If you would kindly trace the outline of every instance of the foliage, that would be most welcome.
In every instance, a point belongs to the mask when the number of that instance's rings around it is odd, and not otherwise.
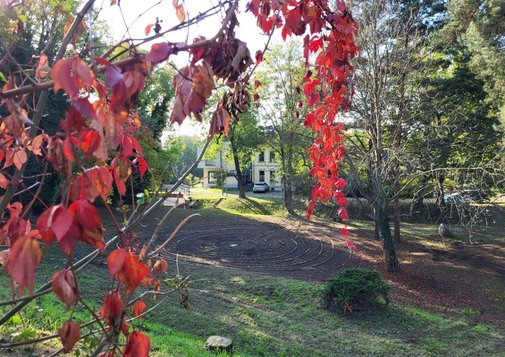
[[[326,283],[323,293],[323,299],[327,308],[334,308],[340,313],[344,314],[362,308],[374,307],[377,303],[379,297],[385,300],[386,305],[389,303],[388,294],[391,288],[383,282],[378,271],[361,268],[349,268],[341,271],[336,276]]]
[[[191,43],[164,41],[153,44],[147,55],[136,49],[146,40],[130,39],[127,56],[122,48],[105,46],[104,52],[95,50],[92,9],[94,0],[87,0],[77,14],[75,1],[27,2],[6,1],[1,6],[7,10],[0,20],[6,26],[2,31],[2,53],[2,63],[13,64],[1,69],[5,82],[0,93],[1,116],[0,185],[5,191],[0,206],[2,225],[0,230],[1,262],[10,277],[19,299],[3,303],[12,306],[0,319],[1,326],[38,296],[53,292],[69,311],[61,325],[50,338],[60,338],[63,352],[69,352],[86,336],[98,329],[100,336],[91,356],[147,356],[151,348],[151,340],[134,321],[150,310],[145,295],[160,296],[160,305],[169,289],[162,278],[168,264],[158,255],[171,238],[157,243],[159,231],[170,212],[164,216],[149,242],[138,241],[134,230],[149,211],[133,209],[129,217],[124,208],[122,225],[107,201],[113,189],[123,198],[134,189],[134,174],[142,180],[148,173],[147,154],[140,142],[155,150],[142,126],[142,115],[149,122],[154,133],[159,134],[165,123],[164,111],[172,95],[169,89],[158,98],[150,91],[139,101],[149,76],[156,66],[180,52],[189,52],[192,60],[174,75],[174,95],[170,121],[180,123],[192,115],[199,121],[217,82],[229,87],[212,114],[208,142],[215,133],[228,133],[231,118],[247,110],[250,97],[247,88],[254,62],[244,42],[235,38],[237,1],[220,3],[186,22],[184,5],[174,1],[175,10],[182,27],[191,26],[209,16],[225,13],[220,30],[210,40],[200,35]],[[358,53],[352,38],[358,27],[342,2],[334,12],[325,1],[255,1],[248,3],[248,9],[257,17],[259,27],[266,33],[282,26],[282,36],[302,35],[307,27],[311,32],[304,44],[304,55],[307,62],[311,53],[317,53],[317,75],[306,72],[304,92],[313,111],[305,123],[320,135],[310,152],[315,167],[312,173],[317,182],[308,216],[316,201],[329,200],[344,184],[338,177],[337,164],[343,154],[341,125],[334,122],[338,111],[348,103],[347,81],[353,71],[348,61]],[[62,179],[59,201],[47,204],[33,227],[29,211],[43,188],[37,188],[28,204],[24,205],[15,198],[22,187],[28,156],[33,156],[54,170]],[[115,281],[110,291],[105,283],[99,290],[102,303],[97,313],[89,307],[81,293],[78,272],[101,253],[105,255],[110,277]],[[53,241],[58,246],[67,261],[56,266],[49,282],[37,288],[35,272]],[[54,132],[40,126],[51,92],[63,93],[67,106],[63,115],[50,119],[59,123]],[[45,45],[50,42],[54,52],[49,56],[42,45],[36,49],[36,61],[19,63],[10,52],[19,39],[28,42],[39,40]],[[18,37],[28,22],[25,15],[37,6],[44,7],[34,19],[42,22],[38,37]],[[106,241],[103,212],[112,221],[116,236]],[[76,257],[76,247],[83,245],[93,250],[83,258]],[[72,313],[79,307],[88,311],[89,322]],[[180,28],[176,26],[163,32],[158,28],[153,38],[159,38]],[[47,24],[46,10],[59,20],[52,22],[57,32]],[[162,70],[154,74],[162,80],[172,75]],[[42,337],[25,340],[22,344],[38,343]],[[111,1],[110,6],[121,8],[119,1]],[[256,55],[256,65],[263,57],[261,52]],[[98,203],[104,205],[104,211],[97,209]],[[145,36],[153,27],[148,25]],[[161,198],[152,205],[160,205]]]

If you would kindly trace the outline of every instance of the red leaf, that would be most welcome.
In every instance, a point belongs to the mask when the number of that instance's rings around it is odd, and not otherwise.
[[[80,325],[71,321],[72,320],[67,320],[62,327],[58,329],[58,335],[59,335],[63,345],[64,352],[67,353],[71,351],[75,345],[81,338],[80,333]]]
[[[151,31],[151,30],[154,25],[154,24],[151,23],[149,24],[145,27],[145,36],[148,36]]]
[[[79,100],[80,91],[81,89],[90,90],[95,83],[95,78],[94,74],[86,63],[77,57],[64,59],[57,62],[52,69],[52,77],[54,81],[54,90],[57,91],[62,88],[70,97],[74,101]]]
[[[45,54],[41,54],[36,68],[36,77],[39,81],[43,79],[47,76],[48,72],[48,68],[47,67],[49,66],[48,62],[48,58]]]
[[[132,332],[129,337],[128,343],[123,354],[123,357],[148,357],[150,348],[150,341],[149,337],[137,331]]]
[[[22,293],[25,287],[29,288],[31,294],[33,294],[33,288],[35,281],[34,273],[37,266],[40,262],[42,254],[40,248],[38,240],[35,238],[35,233],[34,233],[18,238],[11,248],[10,253],[5,266],[6,271],[8,272],[14,282],[17,283]]]
[[[126,187],[125,183],[131,174],[131,167],[129,161],[125,158],[121,156],[117,156],[113,161],[111,165],[114,181],[116,185],[119,194],[123,197],[126,193]]]
[[[24,149],[20,148],[14,152],[13,155],[12,159],[13,163],[18,170],[21,170],[23,165],[27,160],[27,155]]]
[[[153,268],[153,270],[157,272],[164,273],[168,270],[168,263],[167,261],[163,259],[159,259],[155,264]]]
[[[10,250],[8,249],[6,250],[0,251],[0,266],[4,266],[7,261],[9,254]]]
[[[76,302],[78,298],[77,284],[73,272],[66,269],[58,271],[53,275],[52,280],[52,290],[59,299],[66,304],[68,308]]]
[[[348,236],[350,234],[347,228],[346,229],[345,227],[341,229],[340,234],[343,236]]]
[[[110,327],[120,327],[122,320],[123,304],[118,290],[114,290],[109,292],[105,295],[103,304],[98,314],[103,318]]]
[[[145,60],[153,65],[160,63],[168,59],[173,52],[174,47],[172,43],[166,42],[161,43],[153,44],[149,53],[145,56]]]
[[[185,22],[186,16],[185,10],[183,4],[179,4],[179,1],[181,0],[172,0],[172,3],[174,8],[176,12],[176,15],[180,23]]]
[[[79,146],[86,158],[89,159],[93,156],[95,152],[99,147],[102,141],[102,137],[95,129],[91,128],[86,129],[82,130],[79,136]]]
[[[105,247],[105,243],[103,239],[103,227],[99,212],[96,207],[86,200],[79,200],[74,202],[69,206],[69,210],[73,213],[81,228],[82,232],[79,239],[84,242],[102,251]]]
[[[149,272],[148,268],[143,264],[139,260],[135,254],[120,248],[114,251],[109,255],[108,260],[109,272],[126,287],[127,294],[129,294],[135,290],[138,285],[140,285]]]
[[[146,305],[143,301],[139,300],[134,305],[132,310],[133,314],[137,317],[141,315],[146,309]]]
[[[257,50],[256,54],[255,55],[256,63],[258,64],[263,61],[263,52],[261,50]]]
[[[86,170],[77,177],[75,179],[72,183],[70,191],[71,200],[75,201],[87,198],[90,202],[94,202],[97,197],[101,198],[105,201],[109,195],[112,189],[113,178],[110,170],[106,167],[100,167],[96,166]]]
[[[140,176],[141,179],[148,170],[148,166],[147,163],[145,159],[141,157],[137,157],[132,164],[133,164],[138,168]]]
[[[7,188],[10,183],[10,182],[4,175],[0,173],[0,187],[4,189],[8,189]]]

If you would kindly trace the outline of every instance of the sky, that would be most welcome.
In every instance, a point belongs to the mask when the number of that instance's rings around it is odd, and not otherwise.
[[[157,16],[161,21],[162,31],[171,28],[179,23],[171,0],[119,0],[121,7],[117,5],[110,6],[110,0],[104,0],[95,2],[95,10],[100,10],[99,18],[108,22],[114,41],[118,42],[122,39],[127,38],[141,39],[145,38],[145,29],[148,24],[155,24]],[[236,30],[236,38],[246,42],[253,58],[257,50],[263,50],[268,37],[261,34],[261,30],[257,27],[254,16],[249,12],[245,12],[246,0],[240,2],[238,16],[239,26]],[[186,29],[170,33],[163,38],[159,38],[152,42],[144,45],[144,49],[149,50],[152,44],[164,41],[178,42],[183,41],[192,42],[196,36],[202,35],[208,38],[213,37],[221,26],[221,21],[224,16],[224,12],[205,20],[190,28],[190,32]],[[185,9],[191,18],[217,4],[219,0],[185,0]],[[176,128],[176,135],[201,135],[207,130],[205,127],[196,125],[194,121],[186,120],[181,128]],[[170,57],[170,61],[181,67],[187,63],[188,57],[185,52],[178,55]],[[281,43],[280,35],[276,34],[270,43]],[[130,26],[129,34],[125,34],[127,25]],[[154,34],[153,30],[150,35]]]

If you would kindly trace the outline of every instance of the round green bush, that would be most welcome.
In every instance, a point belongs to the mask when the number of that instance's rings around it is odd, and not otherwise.
[[[323,291],[323,300],[326,307],[333,309],[343,314],[357,310],[370,309],[378,306],[382,298],[386,305],[389,303],[388,294],[390,290],[390,286],[383,282],[378,271],[360,268],[349,268],[340,272],[332,279],[328,281]]]

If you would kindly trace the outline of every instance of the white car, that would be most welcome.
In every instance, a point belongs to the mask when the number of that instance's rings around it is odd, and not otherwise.
[[[258,182],[254,184],[253,189],[253,193],[263,192],[264,193],[269,191],[270,189],[268,184],[264,182]]]

